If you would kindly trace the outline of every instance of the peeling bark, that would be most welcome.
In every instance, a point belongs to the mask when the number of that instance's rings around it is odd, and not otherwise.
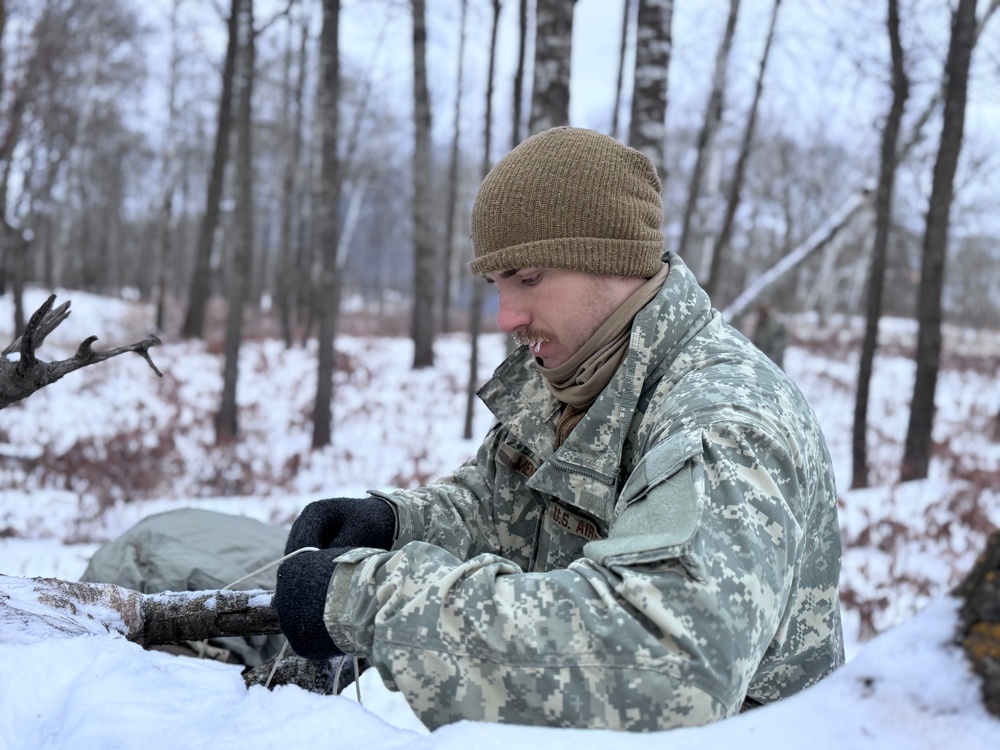
[[[25,632],[47,628],[70,636],[96,632],[117,633],[143,647],[232,636],[270,635],[280,633],[276,612],[271,605],[272,592],[261,590],[236,591],[230,590],[144,594],[114,584],[74,582],[51,578],[22,578],[0,574],[0,622],[5,630],[17,622]]]
[[[984,705],[989,712],[1000,718],[1000,531],[995,531],[988,540],[985,549],[968,575],[954,590],[953,595],[961,598],[963,602],[959,615],[959,628],[958,639],[963,647],[975,673],[982,678],[982,693]]]

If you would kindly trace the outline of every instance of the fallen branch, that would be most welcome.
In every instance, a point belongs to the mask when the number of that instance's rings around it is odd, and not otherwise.
[[[60,379],[68,373],[128,352],[134,352],[142,356],[157,375],[162,376],[147,352],[153,346],[162,342],[154,335],[134,344],[100,352],[94,351],[91,346],[98,336],[90,336],[82,342],[74,356],[62,361],[46,362],[37,358],[36,351],[52,331],[69,316],[70,301],[53,308],[56,295],[52,294],[31,317],[23,334],[4,349],[0,361],[0,409],[29,396],[36,391]],[[19,352],[19,358],[15,360],[8,358],[15,352]]]
[[[272,592],[260,590],[243,591],[222,590],[212,591],[150,594],[142,596],[142,628],[127,637],[143,647],[185,641],[193,641],[223,637],[280,634],[276,612],[271,605]]]
[[[27,633],[49,630],[71,635],[99,632],[116,632],[143,647],[231,636],[267,635],[280,633],[276,612],[271,605],[272,593],[264,590],[238,591],[232,590],[143,594],[114,584],[70,582],[52,578],[19,578],[0,574],[0,624],[4,629],[16,627]]]
[[[143,594],[114,584],[72,582],[51,578],[23,578],[0,574],[0,644],[28,644],[56,636],[119,634],[143,648],[235,636],[271,635],[280,633],[276,612],[271,605],[272,592],[262,590],[242,591],[231,590]],[[344,656],[331,660],[309,660],[287,650],[260,666],[243,669],[243,679],[248,688],[256,685],[272,687],[291,684],[322,695],[338,694],[367,668],[369,663]]]
[[[720,312],[727,321],[735,321],[771,285],[815,252],[827,246],[837,235],[860,212],[870,206],[874,195],[873,188],[868,187],[850,196],[839,208],[834,215],[830,217],[796,248],[757,278],[727,307]]]

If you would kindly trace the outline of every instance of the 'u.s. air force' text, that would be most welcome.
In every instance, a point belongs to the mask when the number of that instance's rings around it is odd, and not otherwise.
[[[592,522],[573,513],[557,505],[553,505],[551,517],[556,526],[561,528],[572,534],[582,537],[590,541],[596,540],[602,538],[598,531],[597,527]]]

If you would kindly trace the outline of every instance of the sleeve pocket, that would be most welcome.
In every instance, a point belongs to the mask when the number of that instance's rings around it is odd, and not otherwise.
[[[584,548],[584,555],[601,565],[639,565],[686,558],[685,548],[694,536],[700,521],[704,483],[701,442],[699,436],[685,433],[673,436],[655,447],[641,460],[624,486],[617,503],[608,538],[590,542]],[[690,567],[690,561],[685,561],[685,567]]]

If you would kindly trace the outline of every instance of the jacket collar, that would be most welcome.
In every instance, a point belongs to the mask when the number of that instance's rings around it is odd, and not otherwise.
[[[538,468],[527,483],[530,488],[555,496],[605,522],[609,518],[617,497],[623,446],[640,397],[652,372],[657,380],[672,363],[680,349],[703,327],[712,313],[708,298],[678,255],[668,252],[664,259],[671,267],[660,293],[637,314],[633,322],[628,352],[618,371],[562,446],[556,449],[554,423],[562,406],[552,395],[526,347],[520,347],[495,371],[494,376],[479,392],[480,397],[513,438],[529,451],[529,458]]]

